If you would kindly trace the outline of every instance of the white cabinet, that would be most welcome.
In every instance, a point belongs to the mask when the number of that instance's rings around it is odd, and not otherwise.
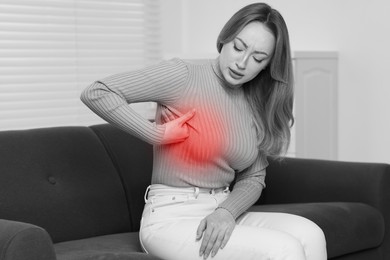
[[[293,132],[292,144],[288,155],[305,158],[328,159],[337,159],[337,102],[338,80],[338,54],[335,52],[294,52],[293,63],[294,61],[295,85],[295,124]]]

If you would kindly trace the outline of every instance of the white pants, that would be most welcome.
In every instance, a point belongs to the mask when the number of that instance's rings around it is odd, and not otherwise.
[[[196,241],[196,231],[202,219],[213,212],[221,202],[228,197],[230,191],[221,189],[217,190],[192,188],[176,188],[163,185],[151,185],[148,198],[144,197],[146,202],[141,222],[140,237],[141,244],[146,252],[166,260],[181,260],[204,259],[198,255],[202,240]],[[321,229],[313,222],[305,218],[291,214],[258,212],[246,212],[237,219],[237,224],[226,246],[213,257],[208,259],[223,260],[247,260],[251,259],[256,260],[327,260],[325,237]]]

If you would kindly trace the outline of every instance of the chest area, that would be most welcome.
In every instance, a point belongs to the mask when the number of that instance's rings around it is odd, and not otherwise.
[[[196,114],[188,123],[189,132],[190,134],[189,138],[178,146],[183,157],[193,162],[206,164],[213,163],[224,163],[234,170],[242,170],[250,165],[255,159],[257,155],[257,137],[252,115],[251,111],[243,93],[238,91],[234,92],[227,92],[222,89],[213,89],[212,91],[195,93],[186,98],[181,105],[185,110],[196,109]]]

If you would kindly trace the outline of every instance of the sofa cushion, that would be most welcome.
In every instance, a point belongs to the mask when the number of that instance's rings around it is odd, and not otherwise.
[[[54,245],[57,257],[57,260],[109,260],[113,259],[118,260],[148,259],[152,260],[157,258],[142,252],[142,250],[139,241],[139,232],[132,232],[130,233],[125,233],[102,236],[85,239],[66,242],[58,243]]]
[[[312,203],[280,204],[258,205],[252,207],[249,211],[266,212],[278,212],[289,213],[301,216],[311,220],[317,224],[323,231],[326,236],[328,257],[330,258],[379,246],[383,240],[385,227],[383,217],[378,210],[366,204],[360,203],[334,202],[325,202],[321,203]]]
[[[128,232],[130,228],[129,215],[123,188],[119,177],[104,147],[94,132],[89,127],[54,127],[38,129],[0,132],[0,156],[1,160],[0,169],[0,218],[30,223],[42,227],[47,230],[54,242],[57,242],[113,233],[118,232]]]
[[[151,182],[151,178],[153,163],[153,149],[152,145],[140,140],[133,136],[109,124],[104,124],[100,125],[96,125],[91,127],[99,137],[106,148],[117,170],[121,177],[126,193],[131,220],[131,231],[135,232],[139,230],[140,221],[145,202],[143,198],[146,188]]]

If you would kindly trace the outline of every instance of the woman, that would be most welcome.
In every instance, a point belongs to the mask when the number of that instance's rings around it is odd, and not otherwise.
[[[177,59],[162,62],[142,70],[115,75],[94,83],[82,93],[82,99],[94,112],[112,124],[154,145],[154,158],[152,182],[145,195],[145,206],[141,223],[140,239],[145,251],[164,259],[205,259],[210,256],[216,259],[306,259],[319,260],[326,259],[326,247],[323,233],[317,225],[304,218],[288,214],[246,212],[258,199],[265,185],[265,170],[268,165],[266,156],[280,156],[287,149],[290,138],[290,127],[293,123],[292,108],[293,100],[292,71],[288,33],[284,20],[278,11],[263,3],[257,3],[246,6],[233,15],[222,30],[217,40],[218,58],[199,65]],[[156,121],[152,123],[142,117],[129,107],[129,102],[157,101]],[[228,190],[234,180],[233,191]]]

